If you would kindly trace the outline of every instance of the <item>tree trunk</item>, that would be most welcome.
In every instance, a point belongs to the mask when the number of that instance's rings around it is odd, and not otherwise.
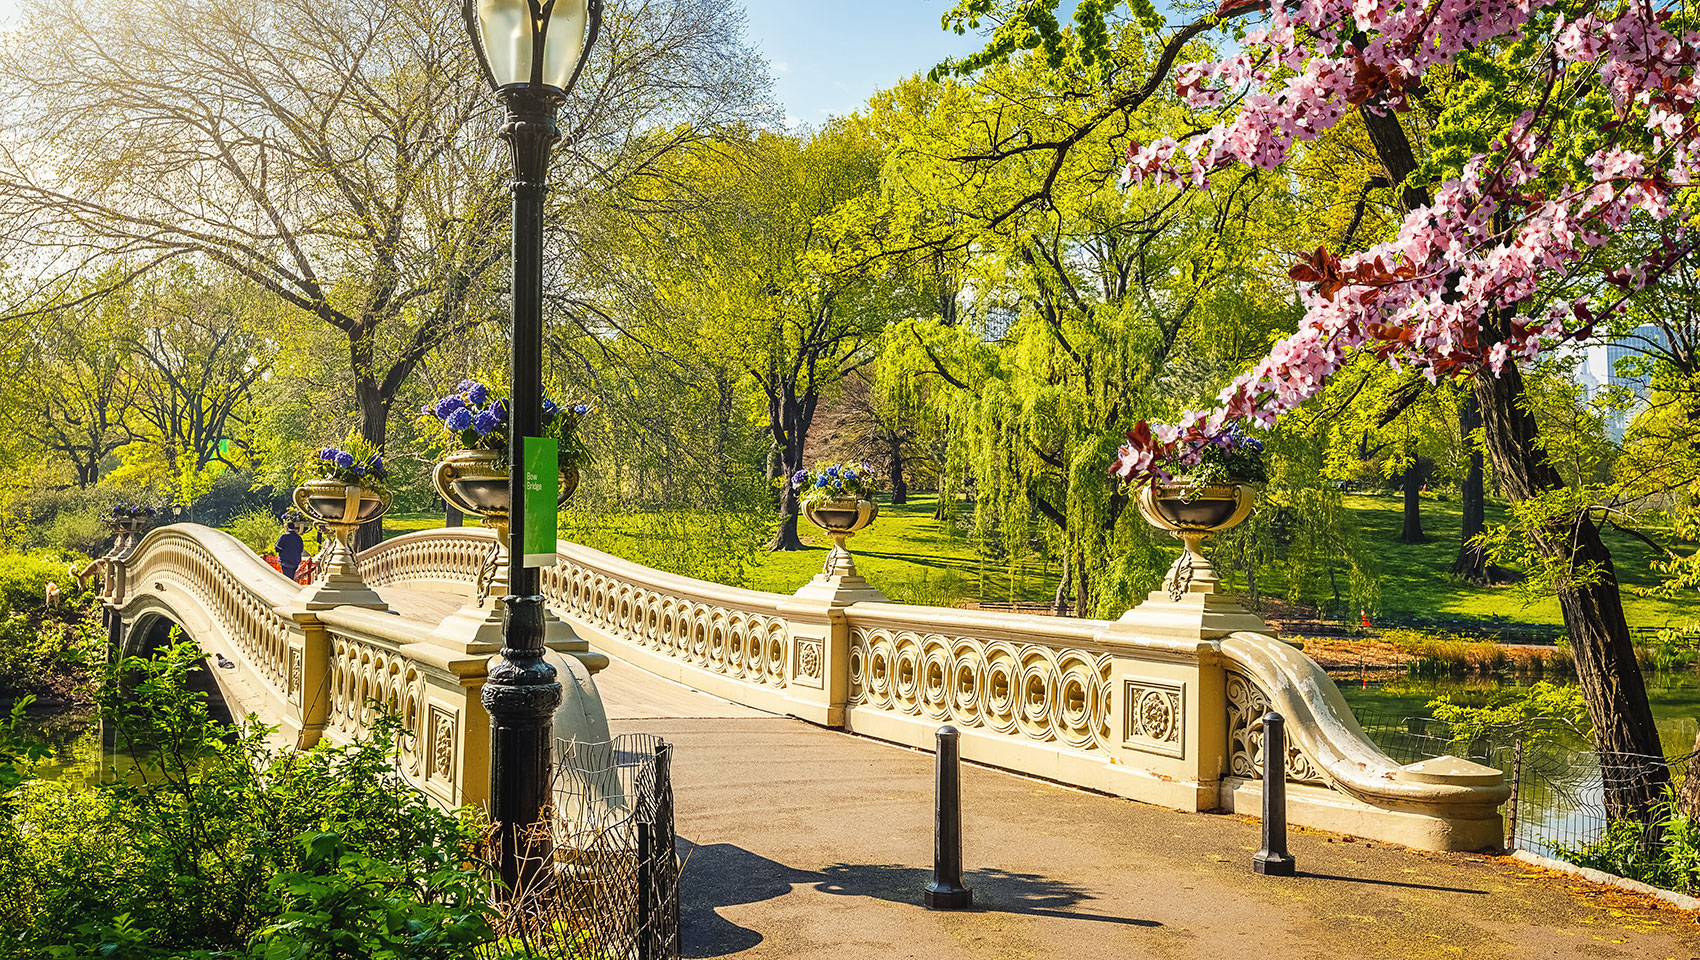
[[[382,396],[379,384],[369,377],[357,377],[355,381],[356,401],[360,418],[359,429],[362,437],[379,450],[383,449],[387,433],[388,400]],[[379,544],[383,538],[382,517],[360,525],[353,540],[356,551],[369,549]],[[358,357],[359,349],[356,344],[351,349]],[[357,362],[354,369],[362,369]]]
[[[797,533],[800,510],[799,496],[790,479],[797,471],[803,469],[804,443],[814,407],[811,396],[798,400],[787,391],[775,402],[770,402],[770,416],[779,458],[780,520],[774,536],[768,547],[769,552],[807,550]]]
[[[807,549],[800,539],[798,528],[800,509],[798,493],[789,482],[784,482],[780,492],[780,506],[781,518],[773,539],[768,546],[769,552],[801,550]]]
[[[1691,819],[1700,819],[1700,737],[1697,737],[1691,756],[1686,767],[1685,776],[1678,790],[1677,799],[1678,810]]]
[[[1403,474],[1401,481],[1403,492],[1403,524],[1400,539],[1401,543],[1415,544],[1427,542],[1427,538],[1422,529],[1420,492],[1425,474],[1421,458],[1415,458]]]
[[[1074,555],[1074,578],[1076,598],[1076,604],[1074,615],[1078,618],[1087,616],[1089,608],[1089,579],[1082,550]]]
[[[1460,489],[1462,524],[1459,551],[1451,570],[1453,575],[1471,584],[1484,585],[1493,582],[1483,549],[1470,542],[1485,530],[1485,495],[1483,455],[1478,447],[1470,446],[1469,467]],[[1459,414],[1460,432],[1466,443],[1474,432],[1481,428],[1482,420],[1479,404],[1473,395],[1465,399]]]
[[[1610,554],[1590,516],[1584,513],[1553,518],[1532,532],[1537,549],[1570,570],[1590,575],[1559,585],[1556,592],[1574,654],[1578,679],[1593,728],[1593,742],[1604,772],[1605,805],[1612,818],[1641,818],[1670,781],[1659,737],[1622,608],[1619,584]],[[1497,377],[1485,372],[1476,377],[1475,394],[1480,406],[1487,449],[1506,495],[1515,505],[1563,487],[1563,480],[1547,460],[1539,441],[1536,422],[1523,403],[1523,380],[1514,362]]]
[[[1070,581],[1069,553],[1064,551],[1062,559],[1062,568],[1057,588],[1053,599],[1052,612],[1056,617],[1065,617],[1069,614],[1068,599],[1068,589]]]
[[[888,461],[888,474],[890,478],[891,494],[891,502],[894,506],[906,504],[908,487],[904,474],[904,460],[901,440],[893,438],[888,441],[889,450]]]

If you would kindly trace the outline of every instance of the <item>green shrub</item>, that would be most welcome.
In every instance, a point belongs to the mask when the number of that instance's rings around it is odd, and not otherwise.
[[[81,790],[45,780],[27,780],[8,792],[0,823],[0,955],[25,959],[114,957],[149,960],[181,957],[430,959],[469,956],[473,945],[491,938],[485,875],[473,865],[479,824],[438,810],[399,778],[393,763],[398,726],[381,722],[375,738],[347,746],[275,751],[264,743],[268,730],[250,725],[234,735],[211,719],[204,701],[186,683],[201,653],[179,642],[151,661],[128,660],[105,669],[97,696],[103,720],[135,764],[124,779]],[[0,742],[0,775],[9,752]]]
[[[45,605],[45,587],[50,582],[57,584],[64,602],[73,603],[81,591],[70,574],[69,565],[72,561],[16,553],[0,552],[0,613],[37,610]]]
[[[273,552],[276,541],[282,530],[282,525],[278,515],[264,507],[247,509],[233,517],[226,530],[256,553],[263,555]]]
[[[1647,822],[1631,819],[1613,820],[1599,840],[1573,847],[1558,844],[1556,851],[1559,857],[1573,863],[1666,889],[1689,894],[1700,893],[1700,822],[1680,812],[1672,788],[1667,787],[1664,797],[1651,808]]]

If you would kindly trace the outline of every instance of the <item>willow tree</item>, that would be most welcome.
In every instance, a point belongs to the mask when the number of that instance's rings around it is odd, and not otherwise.
[[[1132,41],[1121,47],[1100,97],[1076,98],[1100,73],[1073,59],[1055,68],[1040,55],[1021,55],[981,71],[969,81],[912,81],[876,99],[874,116],[893,148],[886,170],[887,192],[910,197],[927,211],[917,219],[935,248],[954,258],[965,305],[909,324],[887,340],[890,363],[934,382],[938,416],[950,416],[955,481],[972,484],[977,529],[1009,554],[1021,554],[1037,536],[1064,562],[1058,605],[1069,595],[1077,612],[1116,615],[1140,587],[1154,583],[1163,564],[1128,497],[1102,480],[1119,434],[1140,417],[1196,397],[1197,373],[1240,361],[1259,348],[1291,285],[1267,257],[1268,224],[1280,222],[1284,191],[1246,175],[1219,194],[1189,196],[1171,188],[1144,189],[1127,198],[1114,188],[1121,125],[1093,127],[1088,119],[1126,92],[1119,84],[1141,78],[1151,51]],[[1080,134],[1079,148],[1054,167],[1044,151],[998,159],[1000,151]],[[1175,105],[1167,95],[1155,97],[1123,120],[1138,129],[1159,122]]]

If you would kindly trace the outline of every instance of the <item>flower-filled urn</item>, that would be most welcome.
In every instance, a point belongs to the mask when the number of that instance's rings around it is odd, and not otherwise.
[[[857,575],[853,558],[846,546],[846,540],[872,523],[878,517],[878,505],[875,499],[875,477],[869,464],[818,464],[811,470],[798,470],[789,481],[797,491],[804,517],[834,538],[834,544],[823,566],[822,577],[831,578]]]
[[[1199,442],[1155,437],[1143,422],[1130,433],[1111,474],[1137,487],[1137,504],[1146,521],[1183,541],[1185,547],[1166,575],[1165,588],[1171,601],[1179,601],[1189,593],[1214,594],[1218,579],[1202,548],[1203,542],[1214,533],[1234,527],[1250,515],[1262,483],[1266,480],[1262,441],[1243,433],[1237,425]]]
[[[352,435],[339,447],[324,447],[308,459],[297,472],[300,480],[293,497],[295,509],[323,526],[332,539],[323,577],[304,591],[303,601],[309,610],[342,605],[382,608],[387,605],[360,577],[352,539],[361,524],[383,517],[392,503],[388,487],[389,471],[379,450],[356,435]]]
[[[466,379],[447,395],[421,408],[421,421],[429,428],[439,428],[445,453],[433,471],[433,485],[445,502],[466,514],[477,516],[495,532],[495,543],[480,572],[477,586],[478,600],[506,594],[510,496],[509,467],[510,399],[496,395],[480,381]],[[589,459],[577,429],[581,419],[593,411],[589,404],[560,405],[545,398],[539,417],[544,435],[557,441],[558,459],[557,505],[565,504],[580,484],[580,466]]]

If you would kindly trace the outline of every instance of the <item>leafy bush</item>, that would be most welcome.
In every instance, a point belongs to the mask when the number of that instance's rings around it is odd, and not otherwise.
[[[1573,847],[1560,844],[1555,850],[1559,857],[1573,863],[1670,890],[1689,894],[1700,893],[1700,822],[1680,812],[1672,788],[1667,787],[1663,798],[1652,807],[1647,822],[1631,819],[1613,820],[1599,840]]]
[[[18,553],[0,552],[0,614],[38,609],[44,606],[46,585],[51,582],[57,584],[63,598],[69,602],[81,592],[70,574],[68,561]]]
[[[119,957],[134,960],[177,958],[378,958],[418,960],[467,956],[476,943],[491,939],[485,876],[472,865],[480,830],[473,820],[439,811],[399,779],[392,762],[398,727],[381,723],[374,739],[344,747],[275,751],[265,745],[266,729],[250,726],[233,735],[210,718],[205,703],[186,683],[201,654],[190,644],[176,643],[152,661],[128,660],[105,669],[98,698],[101,714],[135,764],[125,780],[78,791],[44,780],[26,780],[7,793],[0,814],[0,955],[25,959]],[[17,750],[0,743],[0,775]]]
[[[266,508],[259,507],[248,509],[232,518],[227,530],[257,554],[265,555],[272,552],[281,530],[282,525],[278,515]]]
[[[1455,703],[1449,693],[1430,701],[1427,706],[1434,717],[1451,725],[1455,743],[1472,741],[1490,731],[1516,727],[1537,735],[1553,731],[1584,731],[1589,723],[1581,689],[1573,684],[1557,684],[1541,681],[1526,687],[1506,687],[1493,691],[1482,706],[1472,706]]]

